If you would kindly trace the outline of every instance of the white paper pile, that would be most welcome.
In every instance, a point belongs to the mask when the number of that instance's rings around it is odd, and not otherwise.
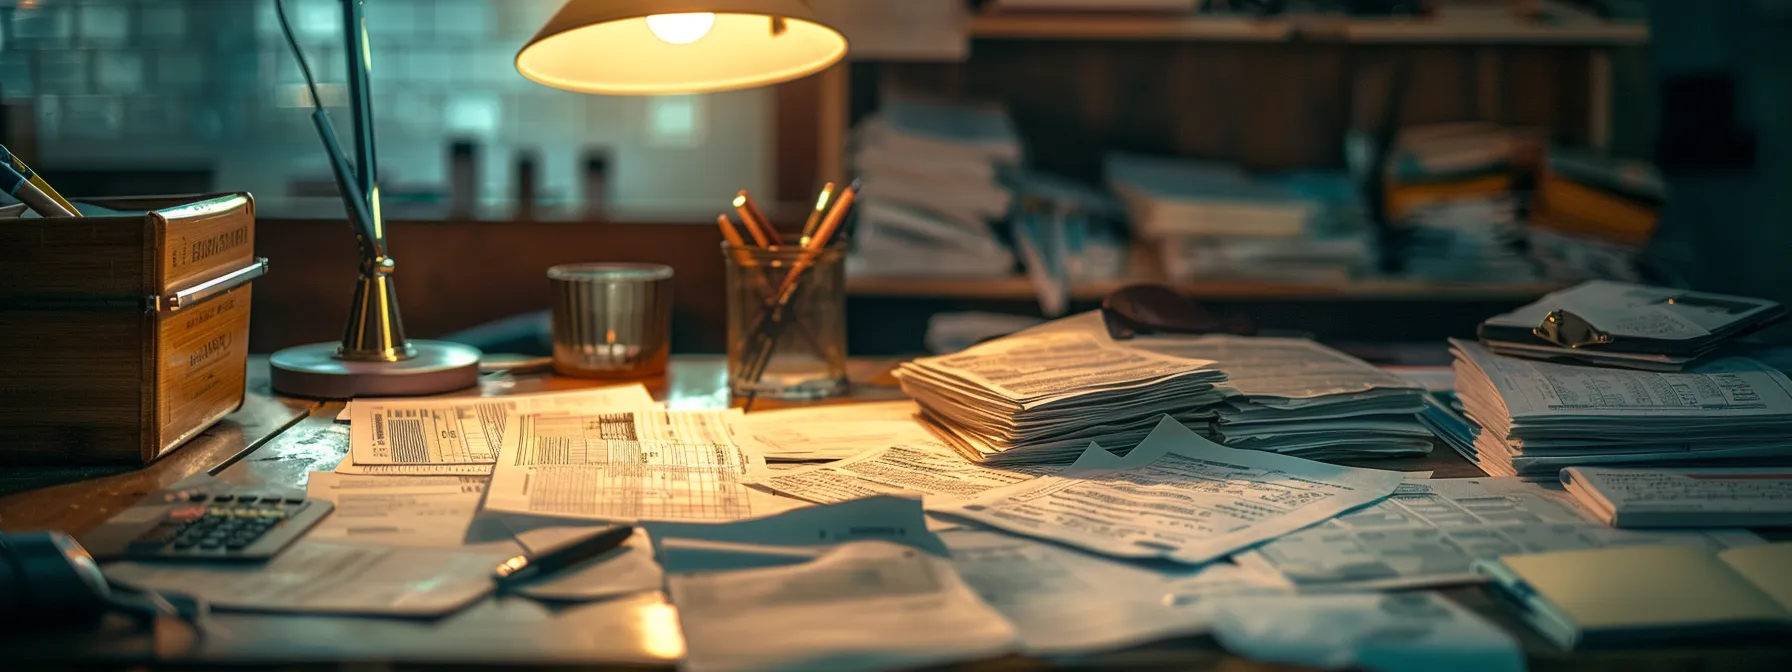
[[[1551,363],[1494,355],[1478,343],[1452,340],[1458,391],[1467,416],[1482,428],[1467,457],[1489,474],[1554,479],[1561,468],[1583,465],[1628,466],[1714,461],[1792,462],[1792,379],[1754,359],[1727,357],[1681,372],[1653,372]]]
[[[1238,392],[1218,406],[1217,435],[1229,447],[1270,451],[1319,459],[1374,456],[1426,454],[1432,449],[1432,432],[1420,423],[1416,414],[1424,409],[1425,388],[1358,359],[1306,339],[1210,335],[1198,337],[1141,337],[1128,343],[1131,347],[1188,358],[1211,360],[1226,374],[1226,386]]]
[[[1018,164],[1022,156],[1019,136],[1001,109],[908,100],[891,100],[857,128],[852,163],[862,187],[856,207],[855,251],[848,270],[855,275],[879,275],[1003,277],[1011,273],[1015,257],[995,236],[989,222],[1007,217],[1014,196],[998,179],[998,166]]]
[[[1210,361],[1161,354],[1120,346],[1101,334],[1052,324],[989,342],[953,355],[916,359],[895,371],[904,390],[922,406],[924,419],[961,454],[972,461],[999,464],[1071,462],[1094,440],[1110,450],[1128,451],[1148,434],[1162,414],[1168,414],[1185,423],[1204,424],[1223,393],[1215,388],[1225,377]]]

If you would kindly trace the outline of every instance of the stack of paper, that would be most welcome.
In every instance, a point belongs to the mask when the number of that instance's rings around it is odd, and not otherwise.
[[[1479,337],[1489,350],[1502,355],[1571,361],[1649,370],[1679,371],[1689,362],[1707,355],[1728,342],[1784,319],[1787,311],[1781,304],[1768,300],[1606,281],[1591,281],[1552,294],[1512,312],[1489,318],[1480,325]],[[1538,331],[1553,320],[1560,335],[1551,340]]]
[[[907,100],[891,100],[858,127],[852,163],[862,185],[857,206],[856,249],[848,268],[855,275],[939,275],[1001,277],[1010,274],[1015,260],[1007,247],[997,240],[989,223],[1007,216],[1014,196],[998,180],[998,166],[1018,164],[1022,157],[1019,137],[1005,113],[998,109]]]
[[[1754,360],[1738,357],[1724,358],[1681,372],[1654,372],[1550,363],[1495,355],[1477,343],[1453,340],[1457,386],[1468,417],[1481,427],[1468,458],[1488,473],[1553,479],[1561,468],[1580,465],[1633,466],[1700,461],[1737,460],[1771,463],[1792,462],[1792,381],[1784,374]]]
[[[1217,435],[1229,447],[1271,451],[1319,459],[1430,453],[1432,433],[1415,416],[1424,409],[1425,388],[1358,359],[1306,339],[1247,337],[1214,335],[1198,337],[1141,337],[1129,343],[1133,347],[1186,358],[1211,360],[1226,374],[1227,386],[1238,393],[1218,407]]]
[[[1162,414],[1171,414],[1179,421],[1203,424],[1224,394],[1214,386],[1225,378],[1211,361],[1160,354],[1121,346],[1102,334],[1050,324],[946,356],[922,358],[901,365],[896,372],[903,389],[922,406],[924,419],[959,452],[971,461],[998,464],[1070,462],[1093,440],[1112,450],[1128,450],[1145,437]]]
[[[1417,207],[1405,221],[1411,233],[1405,255],[1405,273],[1423,278],[1469,282],[1515,282],[1538,278],[1542,267],[1524,252],[1525,231],[1517,215],[1515,200],[1507,195],[1446,201]]]

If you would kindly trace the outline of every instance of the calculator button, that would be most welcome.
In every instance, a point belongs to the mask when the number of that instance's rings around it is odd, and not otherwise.
[[[206,502],[209,496],[205,493],[201,492],[195,492],[188,495],[187,500],[193,502]]]
[[[209,539],[199,544],[199,548],[203,550],[215,550],[221,548],[223,544],[222,540]]]
[[[303,504],[306,500],[303,498],[296,498],[290,497],[285,499],[284,500],[285,504],[290,505],[296,505]]]
[[[219,494],[213,497],[213,501],[220,502],[230,502],[236,499],[234,495],[226,493],[227,494]]]
[[[259,498],[253,495],[243,495],[237,497],[238,503],[247,504],[258,502]]]
[[[177,550],[185,550],[193,548],[198,542],[191,539],[182,539],[175,542],[172,547]]]

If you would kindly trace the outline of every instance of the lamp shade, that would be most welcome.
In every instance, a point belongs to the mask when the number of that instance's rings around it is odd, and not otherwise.
[[[802,0],[569,0],[516,56],[516,67],[523,76],[549,86],[583,93],[641,95],[708,92],[762,86],[798,78],[820,71],[843,58],[848,44],[841,32],[824,24]]]

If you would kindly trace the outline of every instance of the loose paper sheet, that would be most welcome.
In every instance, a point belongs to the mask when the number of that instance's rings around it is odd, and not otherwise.
[[[508,552],[502,553],[334,544],[301,540],[264,564],[229,563],[181,564],[125,562],[106,565],[107,578],[144,589],[187,594],[207,601],[215,608],[228,610],[352,615],[433,616],[454,612],[488,593],[493,587],[490,577],[493,568]]]
[[[904,496],[876,495],[829,505],[810,506],[767,517],[721,524],[662,522],[646,523],[658,546],[661,563],[671,572],[709,571],[782,564],[812,559],[841,544],[865,541],[882,541],[909,546],[944,558],[947,550],[938,537],[930,532],[920,499]],[[795,554],[789,549],[810,549]]]
[[[495,460],[509,419],[519,414],[584,414],[654,408],[654,401],[643,386],[637,385],[518,396],[424,399],[363,399],[350,403],[352,465],[405,465],[489,464]]]
[[[1523,672],[1526,660],[1516,640],[1504,631],[1449,600],[1430,592],[1325,596],[1254,596],[1223,599],[1216,604],[1212,633],[1224,648],[1252,660],[1323,669],[1363,669],[1381,672],[1427,672],[1446,669],[1455,672]]]
[[[745,483],[765,470],[763,457],[748,448],[733,444],[733,424],[739,421],[739,411],[660,411],[654,410],[597,415],[521,416],[509,427],[517,438],[507,438],[492,477],[484,509],[491,512],[626,522],[643,520],[730,521],[776,513],[777,497],[749,489]]]
[[[1374,505],[1280,538],[1237,556],[1234,561],[1248,568],[1283,574],[1303,592],[1399,588],[1481,582],[1485,579],[1473,572],[1474,561],[1503,555],[1643,544],[1690,545],[1713,550],[1759,542],[1754,535],[1744,531],[1696,532],[1638,532],[1612,529],[1581,514],[1565,493],[1513,478],[1411,480],[1401,484],[1392,496]]]
[[[1059,468],[1048,466],[995,468],[968,461],[937,439],[923,438],[901,445],[891,445],[832,463],[778,472],[759,481],[761,485],[781,494],[819,503],[832,503],[881,494],[907,493],[924,496],[929,502],[940,503],[972,497],[992,489],[1029,480],[1043,473],[1055,473]]]
[[[1193,564],[1217,559],[1250,546],[1324,521],[1346,511],[1377,501],[1393,491],[1403,478],[1399,472],[1339,467],[1286,456],[1232,449],[1210,442],[1167,417],[1149,437],[1123,459],[1108,455],[1100,461],[1128,466],[1054,475],[986,492],[967,503],[943,507],[938,510],[1014,532],[1049,539],[1120,557],[1155,557]]]
[[[1128,387],[1196,373],[1213,362],[1189,359],[1121,347],[1095,334],[1049,332],[1025,333],[986,343],[956,354],[915,360],[915,371],[933,370],[963,380],[1028,408],[1116,387]]]
[[[755,569],[669,575],[668,588],[685,634],[687,653],[682,668],[695,671],[780,669],[845,671],[918,668],[953,662],[997,657],[1015,650],[1016,634],[1011,625],[967,588],[947,560],[906,546],[874,541],[848,544],[813,561],[799,564]]]
[[[1218,562],[1195,572],[1167,573],[1070,549],[1057,545],[991,531],[965,529],[945,532],[941,536],[952,554],[952,563],[966,583],[1017,628],[1024,650],[1037,656],[1091,653],[1204,631],[1209,615],[1203,600],[1214,596],[1244,593],[1283,593],[1288,587],[1276,577],[1244,571],[1233,565]]]
[[[768,461],[822,461],[848,458],[863,452],[930,438],[930,434],[915,418],[919,410],[913,401],[898,401],[835,405],[746,413],[741,440],[745,442],[755,442]]]
[[[312,472],[307,485],[307,497],[334,502],[335,510],[306,534],[309,540],[425,548],[456,548],[462,546],[466,530],[476,512],[485,488],[485,479],[480,477],[434,476],[356,476],[325,472]]]

